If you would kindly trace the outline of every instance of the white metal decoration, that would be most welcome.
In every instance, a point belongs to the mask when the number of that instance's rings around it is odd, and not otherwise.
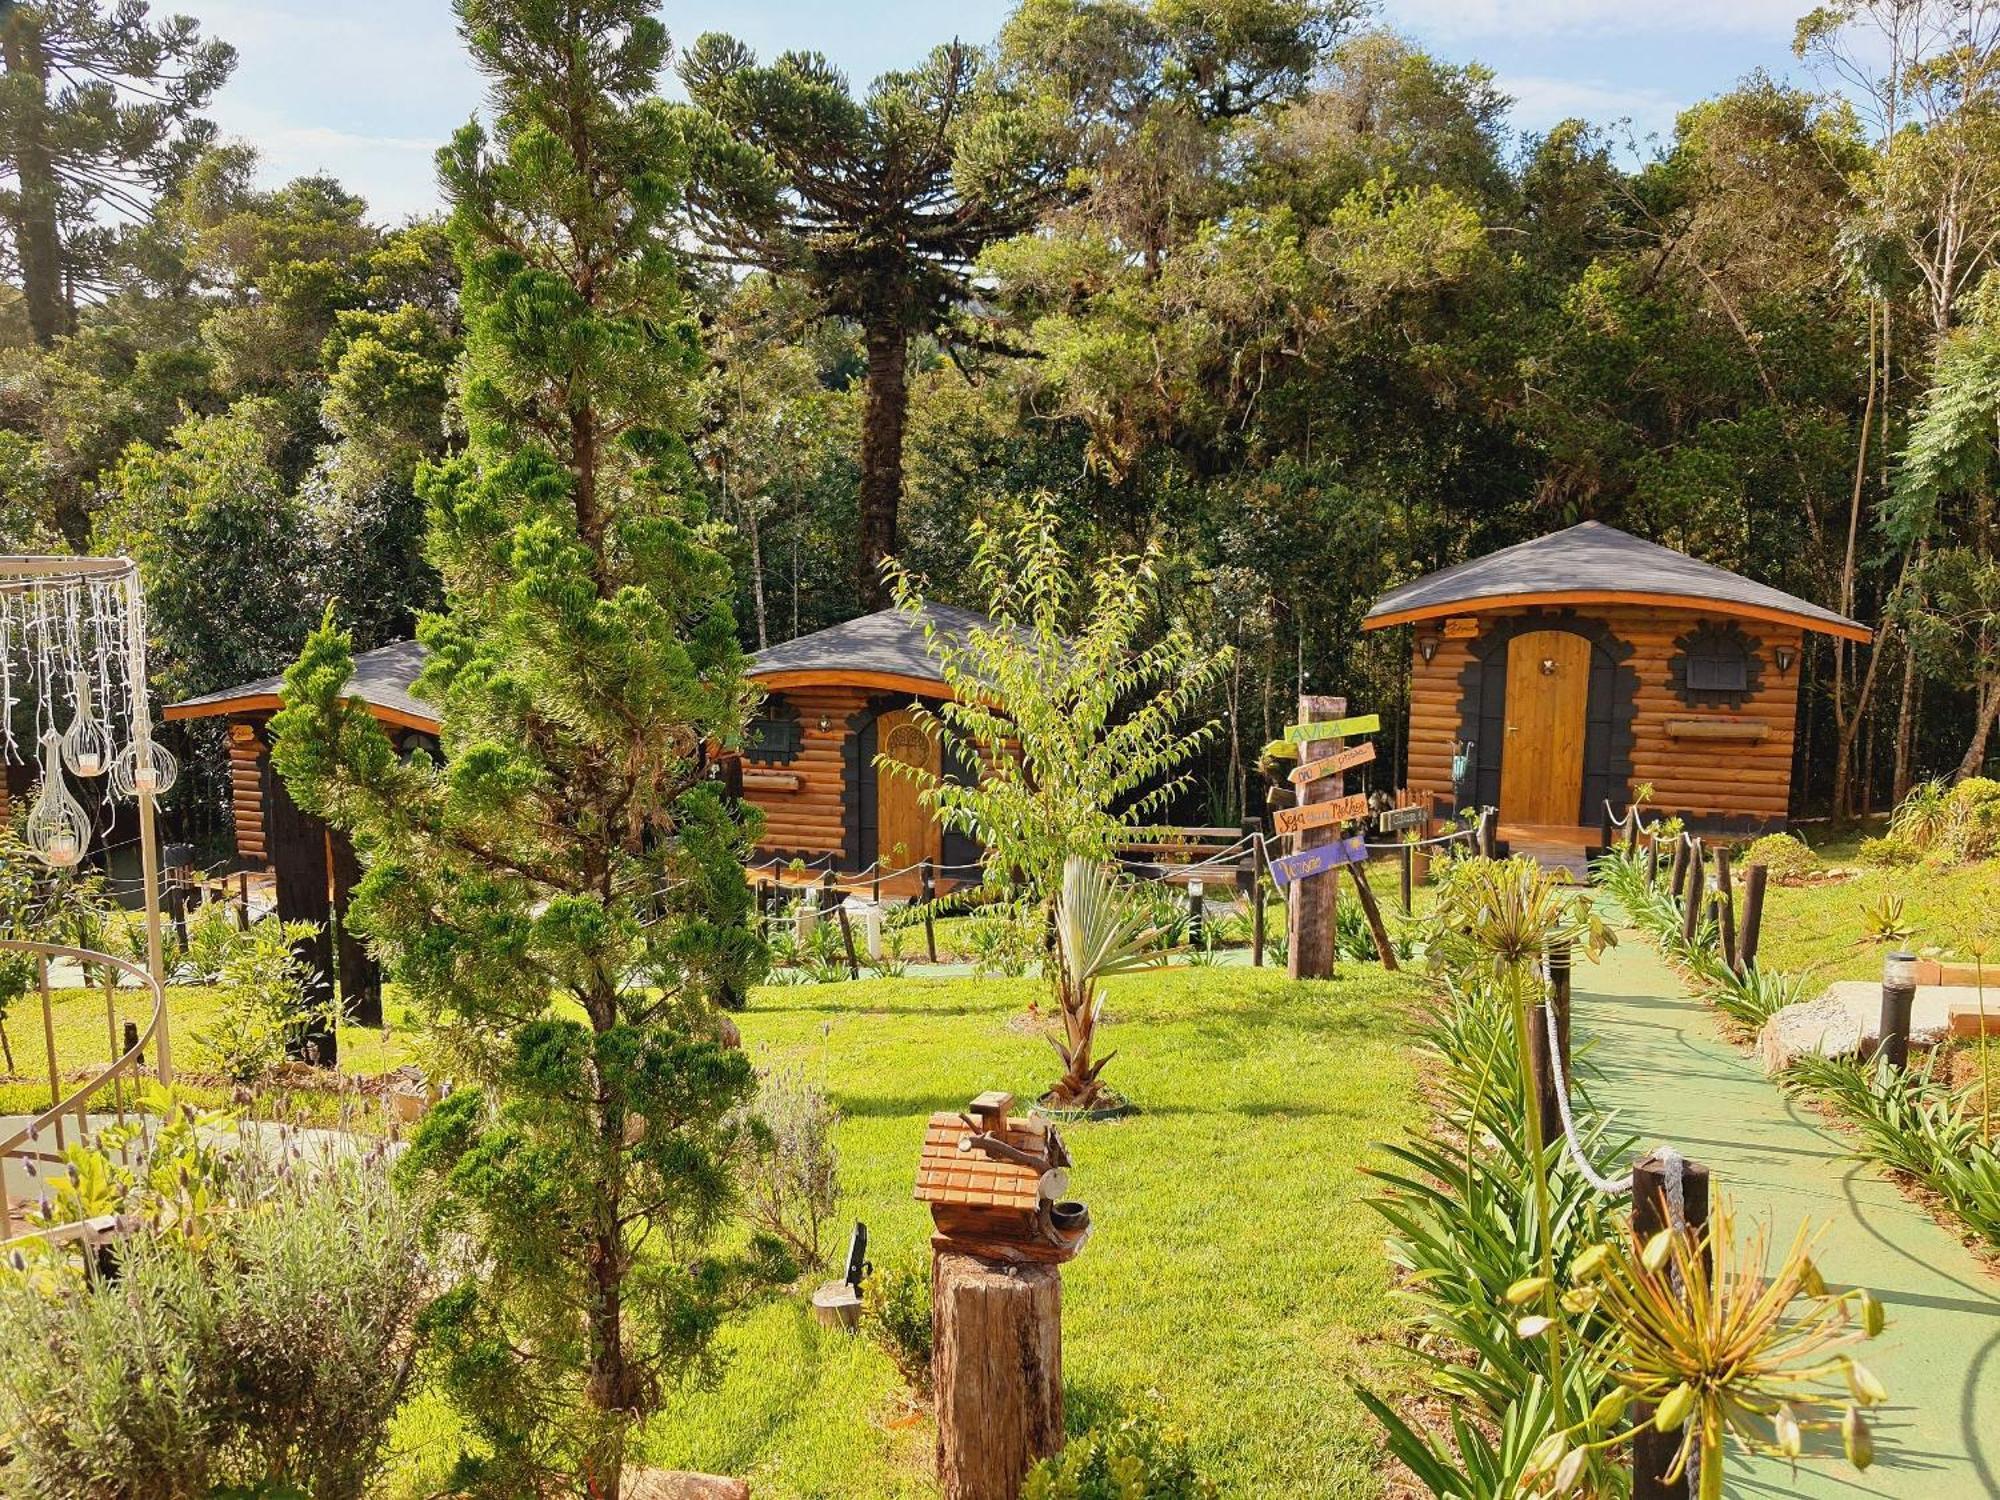
[[[113,795],[138,802],[150,972],[162,980],[156,798],[170,788],[178,771],[174,756],[154,742],[147,690],[145,611],[137,565],[123,558],[0,556],[0,762],[38,760],[41,772],[25,828],[29,848],[52,869],[70,869],[82,860],[93,832],[91,820],[66,780],[105,777]],[[165,1025],[157,1037],[162,1077],[170,1076]]]

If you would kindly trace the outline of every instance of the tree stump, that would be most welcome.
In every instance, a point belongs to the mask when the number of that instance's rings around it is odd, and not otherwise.
[[[944,1500],[1015,1500],[1027,1471],[1035,1461],[1060,1451],[1064,1440],[1061,1358],[1061,1274],[1055,1264],[1000,1265],[957,1253],[939,1253],[934,1260],[934,1377],[938,1434],[938,1476]]]

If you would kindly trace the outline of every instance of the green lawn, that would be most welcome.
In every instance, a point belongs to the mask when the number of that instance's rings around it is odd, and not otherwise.
[[[33,1113],[49,1104],[46,1047],[39,995],[31,993],[14,1003],[4,1021],[15,1064],[10,1077],[0,1062],[0,1114]],[[167,988],[173,1060],[186,1092],[200,1103],[223,1103],[229,1090],[199,1081],[214,1070],[214,1063],[201,1044],[200,1033],[211,1024],[222,1004],[221,991],[211,987],[182,985]],[[52,1008],[58,1068],[65,1080],[64,1093],[75,1086],[77,1070],[103,1065],[113,1057],[102,988],[55,990]],[[404,1004],[392,988],[385,998],[385,1014],[393,1024],[387,1028],[344,1025],[339,1032],[342,1072],[355,1077],[373,1077],[414,1059],[419,1045]],[[297,1090],[260,1090],[260,1113],[292,1110],[315,1119],[332,1119],[339,1111],[330,1096],[313,1096]],[[116,997],[118,1023],[129,1020],[143,1027],[149,1016],[142,990],[122,987]]]
[[[1400,1390],[1411,1367],[1395,1338],[1378,1222],[1361,1204],[1372,1141],[1397,1135],[1418,1111],[1411,1060],[1400,1040],[1399,1013],[1420,992],[1414,983],[1356,967],[1341,982],[1295,985],[1268,971],[1209,969],[1144,975],[1112,983],[1109,1079],[1143,1106],[1136,1118],[1070,1129],[1075,1191],[1093,1208],[1095,1236],[1065,1274],[1065,1376],[1071,1429],[1145,1409],[1184,1430],[1226,1495],[1375,1496],[1384,1490],[1379,1442],[1348,1388],[1354,1379]],[[849,1218],[869,1223],[876,1263],[926,1252],[928,1216],[910,1195],[923,1121],[995,1086],[1029,1099],[1051,1080],[1052,1049],[1019,1025],[1032,982],[911,979],[759,990],[742,1026],[757,1059],[798,1058],[824,1077],[845,1116],[838,1135]],[[648,1457],[661,1464],[748,1475],[760,1497],[931,1496],[932,1426],[907,1414],[894,1368],[868,1344],[817,1329],[797,1296],[773,1300],[736,1321],[722,1340],[727,1368],[715,1390],[690,1394],[648,1434]]]
[[[1831,864],[1858,871],[1852,878],[1824,885],[1768,886],[1758,964],[1766,970],[1810,973],[1823,980],[1879,978],[1884,956],[1894,945],[1869,941],[1863,916],[1886,897],[1901,899],[1903,920],[1914,930],[1905,945],[1915,952],[1934,948],[1968,960],[1967,943],[1981,936],[2000,941],[2000,861],[1991,860],[1954,868],[1860,866],[1849,846],[1835,845],[1820,850]]]

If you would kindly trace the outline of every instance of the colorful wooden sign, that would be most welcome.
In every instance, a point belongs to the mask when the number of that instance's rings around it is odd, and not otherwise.
[[[1428,811],[1420,806],[1406,806],[1383,812],[1378,819],[1378,830],[1385,833],[1396,833],[1407,829],[1423,827],[1428,819]]]
[[[1364,839],[1357,835],[1349,838],[1336,840],[1323,846],[1280,857],[1272,861],[1270,868],[1273,879],[1281,889],[1296,881],[1337,869],[1341,866],[1366,861],[1367,853]]]
[[[1285,739],[1301,744],[1328,738],[1343,738],[1378,732],[1380,728],[1379,714],[1369,714],[1360,716],[1316,722],[1288,725],[1285,731]]]
[[[1303,786],[1321,778],[1373,762],[1376,756],[1376,747],[1374,741],[1364,741],[1352,746],[1344,747],[1325,757],[1296,767],[1288,775],[1294,785]]]
[[[1445,639],[1468,639],[1477,636],[1479,627],[1477,619],[1472,617],[1455,617],[1444,620],[1443,632]]]
[[[1364,817],[1367,811],[1367,798],[1365,794],[1355,794],[1324,803],[1310,804],[1278,810],[1274,815],[1274,826],[1279,833],[1289,833],[1336,824]]]

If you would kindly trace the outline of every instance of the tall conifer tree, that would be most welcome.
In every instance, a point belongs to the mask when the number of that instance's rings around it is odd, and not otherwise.
[[[700,352],[668,239],[683,160],[667,109],[652,94],[669,42],[646,0],[457,0],[463,34],[492,87],[492,132],[468,123],[439,157],[464,284],[467,347],[459,378],[469,451],[421,476],[446,606],[419,627],[433,655],[418,688],[441,709],[444,762],[398,757],[374,720],[339,697],[352,668],[345,641],[330,626],[317,631],[290,675],[273,758],[299,802],[353,832],[369,866],[353,915],[433,1022],[467,1087],[447,1098],[419,1130],[403,1170],[437,1184],[449,1223],[478,1247],[477,1261],[432,1321],[443,1377],[482,1450],[461,1460],[456,1493],[617,1496],[627,1431],[702,1354],[727,1292],[728,1268],[701,1249],[729,1205],[735,1109],[752,1089],[748,1061],[721,1043],[714,998],[749,981],[761,960],[741,867],[752,833],[705,779],[707,748],[737,735],[747,701],[726,564],[687,500],[690,466],[681,438]]]

